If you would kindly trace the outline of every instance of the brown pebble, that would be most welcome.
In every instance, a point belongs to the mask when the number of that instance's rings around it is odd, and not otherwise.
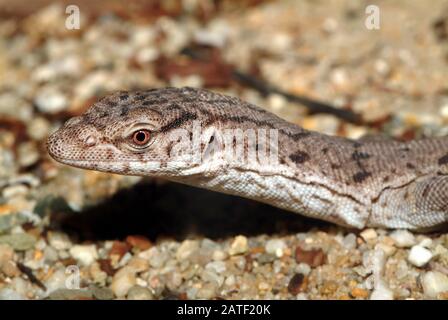
[[[309,265],[311,267],[316,267],[322,265],[326,262],[326,254],[320,249],[305,250],[300,247],[297,247],[295,253],[296,262],[299,263],[305,263]]]
[[[77,263],[76,259],[75,259],[71,257],[63,259],[60,260],[60,262],[65,266],[77,265]]]
[[[104,272],[109,276],[113,276],[116,272],[116,271],[112,266],[110,259],[99,259],[98,262],[100,266],[100,269]]]
[[[307,281],[304,275],[299,273],[296,273],[290,280],[288,286],[288,292],[294,295],[296,295],[301,292],[305,290],[307,285]]]
[[[114,241],[112,245],[112,247],[109,253],[110,258],[111,257],[114,256],[118,256],[118,260],[122,258],[122,256],[128,252],[131,248],[131,247],[128,243],[119,241]]]
[[[21,272],[20,271],[17,267],[14,261],[8,261],[4,263],[0,269],[0,272],[3,272],[7,277],[11,277],[12,278],[20,275]]]
[[[367,298],[369,296],[369,292],[367,290],[360,288],[359,288],[356,287],[351,290],[351,296],[355,298]]]
[[[126,238],[126,243],[135,248],[137,248],[143,251],[149,249],[152,245],[152,244],[146,237],[139,235],[131,235]]]

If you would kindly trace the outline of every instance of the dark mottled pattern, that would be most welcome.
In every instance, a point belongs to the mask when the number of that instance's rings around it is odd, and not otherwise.
[[[298,164],[301,164],[309,160],[310,160],[310,156],[305,152],[301,151],[297,151],[289,156],[290,159],[294,162]]]
[[[181,115],[165,125],[158,130],[160,132],[166,132],[170,130],[179,128],[186,122],[190,120],[194,120],[197,119],[197,115],[193,113],[189,112],[185,112],[181,114]]]
[[[438,164],[440,165],[444,165],[448,164],[448,154],[445,155],[440,158],[439,157]]]
[[[354,182],[359,183],[363,182],[365,180],[372,175],[371,174],[371,173],[363,171],[356,173],[353,177]]]

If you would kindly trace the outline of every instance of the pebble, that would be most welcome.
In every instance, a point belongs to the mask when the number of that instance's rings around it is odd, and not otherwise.
[[[0,300],[26,300],[26,297],[12,289],[8,288],[2,288],[4,289],[0,289]]]
[[[248,250],[248,239],[244,236],[240,235],[236,237],[235,238],[231,244],[229,249],[228,252],[231,256],[236,255],[243,254],[247,252]]]
[[[415,236],[410,232],[406,230],[396,230],[391,233],[390,233],[389,237],[393,239],[396,246],[401,248],[405,248],[413,246],[416,242]]]
[[[426,237],[422,239],[421,239],[419,243],[419,245],[423,247],[428,248],[432,245],[433,242],[432,239]]]
[[[415,266],[420,267],[421,267],[427,264],[431,259],[433,255],[432,255],[431,251],[422,246],[418,245],[414,245],[411,249],[408,256],[408,261]]]
[[[30,141],[28,142],[20,143],[17,149],[18,163],[22,168],[25,168],[31,166],[36,163],[39,159],[40,157],[38,148],[34,141]]]
[[[130,288],[127,294],[127,299],[132,300],[152,300],[155,298],[154,297],[151,291],[147,288],[137,285],[135,285]]]
[[[70,251],[71,256],[84,266],[87,266],[91,264],[97,259],[98,259],[98,255],[97,250],[95,245],[74,245],[74,246],[70,248],[69,253]]]
[[[307,275],[311,272],[311,268],[308,264],[304,263],[299,263],[295,269],[296,272],[299,273],[300,273],[306,276]]]
[[[108,275],[106,272],[101,269],[101,265],[97,262],[93,262],[89,267],[89,272],[90,276],[95,284],[104,286],[106,283],[106,282]]]
[[[219,275],[212,270],[207,269],[203,271],[202,270],[201,276],[200,274],[202,280],[205,282],[211,282],[215,283],[219,288],[222,285],[225,280],[225,278],[224,277]]]
[[[216,261],[221,261],[227,259],[228,255],[225,251],[219,250],[214,250],[212,255],[212,259]]]
[[[392,300],[394,299],[394,295],[393,293],[383,281],[377,281],[379,282],[375,283],[375,288],[372,292],[371,296],[370,297],[371,300]]]
[[[284,253],[284,249],[286,248],[286,245],[284,241],[283,240],[275,239],[271,239],[266,242],[265,249],[267,253],[274,255],[280,258],[281,257],[282,257]]]
[[[62,288],[54,291],[49,294],[48,299],[51,300],[88,300],[93,299],[93,294],[90,290],[82,289],[68,289]]]
[[[355,234],[351,233],[350,233],[343,238],[342,243],[344,247],[348,250],[352,250],[356,248],[357,244],[357,238]]]
[[[295,254],[295,258],[297,263],[304,263],[308,265],[313,268],[322,265],[326,262],[326,254],[320,249],[303,250],[299,245],[296,249]]]
[[[181,274],[177,272],[173,271],[168,274],[166,281],[166,286],[172,291],[178,290],[178,289],[181,285],[183,281],[183,278]]]
[[[16,233],[18,234],[13,234],[0,236],[0,244],[7,244],[11,246],[14,250],[23,251],[33,248],[35,243],[36,243],[36,238],[26,233]]]
[[[31,105],[26,101],[15,94],[7,92],[7,93],[0,94],[0,117],[6,117],[23,121],[29,121],[32,117],[33,113],[33,109]]]
[[[360,234],[360,236],[367,242],[371,241],[377,238],[378,236],[375,230],[370,228],[363,230]]]
[[[388,256],[392,256],[397,250],[398,249],[394,246],[387,243],[380,243],[376,245],[383,250],[387,257]]]
[[[54,114],[64,110],[68,107],[68,100],[66,96],[60,92],[52,88],[45,88],[40,90],[37,94],[35,99],[35,103],[37,107],[40,112],[45,113]]]
[[[145,250],[149,249],[152,245],[150,241],[145,237],[144,236],[132,235],[134,236],[129,236],[126,238],[126,242],[133,247],[137,248],[141,250]]]
[[[108,288],[91,287],[90,290],[92,293],[93,297],[97,299],[98,300],[112,300],[114,297],[114,295],[112,291]]]
[[[51,247],[52,247],[57,250],[69,250],[72,245],[72,244],[68,236],[64,233],[59,232],[55,231],[49,231],[47,234],[47,239]]]
[[[214,282],[206,282],[203,286],[203,287],[199,289],[196,295],[197,298],[202,299],[210,299],[215,297],[216,296],[217,284]]]
[[[50,125],[49,121],[42,117],[36,117],[31,120],[27,127],[27,132],[30,137],[34,140],[39,141],[45,139],[48,135],[50,131]]]
[[[236,283],[236,279],[234,275],[231,275],[227,277],[224,282],[225,285],[231,287],[235,285]]]
[[[360,298],[364,299],[368,298],[369,294],[369,292],[368,290],[357,287],[356,287],[352,289],[350,293],[352,297],[356,298]]]
[[[156,247],[149,249],[149,258],[148,256],[149,264],[154,268],[161,268],[166,262],[169,258],[168,254],[165,252],[163,252]],[[183,253],[179,255],[181,256],[184,254],[188,257],[191,253],[186,254],[184,251]]]
[[[448,119],[448,102],[447,102],[441,106],[439,110],[439,114],[445,119]]]
[[[29,189],[28,187],[24,185],[19,184],[17,185],[13,185],[6,187],[2,190],[2,195],[4,198],[11,199],[15,197],[22,196],[23,196],[29,193]]]
[[[4,244],[0,244],[0,272],[2,272],[8,277],[12,278],[17,276],[20,275],[20,271],[17,267],[14,261],[14,250],[8,245]]]
[[[132,268],[124,267],[118,271],[113,277],[112,282],[110,288],[117,297],[125,297],[130,289],[135,285],[136,285],[136,278],[134,270]]]
[[[297,273],[293,275],[293,276],[290,280],[288,286],[288,292],[294,295],[296,295],[301,292],[304,291],[306,284],[304,275],[300,273]]]
[[[436,298],[441,293],[448,293],[448,276],[437,271],[429,271],[424,274],[421,279],[421,282],[425,296],[432,298]]]
[[[7,277],[13,278],[18,276],[22,273],[21,272],[13,261],[8,261],[1,265],[0,266],[0,271],[4,273]]]
[[[54,271],[49,278],[44,281],[44,283],[47,289],[47,292],[52,292],[58,289],[67,289],[67,286],[68,282],[66,284],[67,278],[70,274],[65,272],[64,268],[61,268]],[[74,282],[72,284],[70,281],[70,285],[74,284],[75,285],[79,284]],[[79,288],[74,288],[70,287],[69,289],[77,289]]]
[[[148,270],[150,263],[145,259],[138,257],[133,257],[126,263],[127,267],[133,268],[134,271],[138,273]]]
[[[214,262],[209,262],[205,267],[205,269],[214,271],[216,273],[220,274],[226,271],[226,263],[222,261],[212,261]]]
[[[14,251],[12,247],[10,245],[6,244],[0,244],[0,268],[5,264],[10,261],[13,260],[14,255]]]
[[[181,261],[185,259],[187,259],[191,256],[197,251],[199,250],[199,242],[196,240],[186,240],[182,242],[182,243],[179,247],[176,253],[176,256],[177,260]]]
[[[57,261],[59,257],[56,249],[50,246],[46,246],[43,251],[45,261],[48,263],[53,263]]]

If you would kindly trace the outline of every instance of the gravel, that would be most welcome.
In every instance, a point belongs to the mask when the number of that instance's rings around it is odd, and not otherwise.
[[[236,198],[211,198],[207,201],[197,200],[197,194],[186,187],[163,182],[75,169],[52,161],[45,151],[45,138],[71,116],[78,115],[101,96],[111,91],[187,84],[207,87],[248,100],[308,129],[354,138],[377,133],[402,138],[426,135],[446,136],[448,65],[444,58],[444,46],[431,29],[444,7],[443,1],[434,1],[430,6],[418,1],[401,6],[382,3],[383,21],[394,19],[395,24],[383,24],[381,34],[353,28],[353,23],[362,23],[363,15],[348,17],[346,9],[365,11],[346,0],[328,3],[292,1],[266,2],[236,10],[214,9],[198,23],[197,17],[182,11],[179,16],[155,16],[148,24],[116,16],[93,19],[75,37],[58,27],[66,20],[63,6],[48,6],[21,20],[1,20],[0,25],[0,73],[7,75],[0,78],[0,299],[130,299],[134,300],[179,299],[448,299],[448,237],[445,231],[422,234],[401,230],[390,231],[371,228],[358,231],[301,218],[251,203],[245,206]],[[286,91],[325,101],[360,113],[371,125],[351,125],[329,115],[309,115],[303,106],[291,103],[279,94],[262,95],[244,85],[228,80],[219,72],[203,73],[199,65],[178,52],[193,42],[214,46],[213,64],[229,64],[241,70],[255,70],[258,77]],[[403,33],[402,26],[407,25],[414,33]],[[170,68],[160,71],[164,59]]]
[[[418,267],[422,267],[428,263],[431,259],[433,256],[431,252],[431,251],[420,245],[416,245],[411,248],[411,249],[408,256],[408,261],[414,265]]]

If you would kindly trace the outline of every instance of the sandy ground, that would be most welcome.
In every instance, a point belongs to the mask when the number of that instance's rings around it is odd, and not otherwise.
[[[251,201],[148,178],[128,177],[81,170],[57,164],[47,156],[44,142],[48,135],[70,117],[81,113],[99,97],[113,91],[170,86],[197,86],[242,97],[308,129],[353,138],[371,134],[381,134],[405,140],[427,135],[446,135],[448,118],[448,6],[445,1],[432,1],[429,7],[425,1],[375,1],[380,13],[380,29],[369,30],[365,25],[367,3],[362,1],[246,1],[242,3],[202,1],[131,2],[126,7],[116,1],[89,6],[84,2],[78,2],[81,10],[80,30],[65,29],[65,8],[63,4],[49,5],[51,1],[36,1],[30,7],[21,2],[0,2],[0,179],[0,299],[410,299],[448,299],[448,236],[445,231],[420,234],[399,230],[351,230],[300,216]],[[330,114],[310,114],[306,106],[291,102],[280,94],[263,94],[233,76],[235,71],[263,81],[282,90],[359,114],[363,121],[354,124]],[[200,52],[205,59],[195,60],[184,52]]]

